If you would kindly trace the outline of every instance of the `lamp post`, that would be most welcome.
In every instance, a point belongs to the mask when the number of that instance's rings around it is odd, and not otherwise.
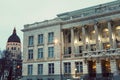
[[[55,42],[54,40],[55,44],[59,44],[60,50],[60,80],[63,80],[62,75],[62,46],[61,42],[57,42],[59,41],[56,39],[55,38]],[[63,41],[61,39],[60,39],[60,41]],[[60,35],[60,37],[61,37],[61,36]]]
[[[77,77],[77,69],[75,67],[75,77]]]

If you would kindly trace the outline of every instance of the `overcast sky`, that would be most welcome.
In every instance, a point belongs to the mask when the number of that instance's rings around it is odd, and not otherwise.
[[[0,0],[0,49],[2,50],[6,48],[6,43],[10,35],[12,34],[14,27],[16,27],[18,36],[20,37],[22,43],[23,39],[23,32],[20,30],[24,28],[23,26],[26,24],[30,24],[36,22],[38,22],[55,18],[57,14],[58,14],[71,11],[77,10],[79,9],[88,7],[104,3],[113,1],[115,0]]]

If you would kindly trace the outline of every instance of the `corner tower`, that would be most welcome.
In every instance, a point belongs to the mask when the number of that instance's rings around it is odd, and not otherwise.
[[[14,28],[12,35],[9,37],[6,45],[6,50],[7,50],[11,53],[11,57],[17,59],[19,56],[20,58],[21,52],[21,44],[20,39],[17,34],[16,32],[16,28]]]

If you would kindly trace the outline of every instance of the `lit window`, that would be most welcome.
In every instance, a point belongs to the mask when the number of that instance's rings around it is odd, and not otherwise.
[[[51,32],[49,33],[48,34],[48,43],[53,43],[54,38],[54,34],[55,33]]]
[[[71,73],[71,63],[70,62],[66,62],[65,64],[64,62],[64,73]]]
[[[54,74],[54,63],[49,63],[48,66],[48,74]]]
[[[108,49],[110,49],[110,44],[108,43],[104,43],[103,46],[103,48],[107,50]]]
[[[41,74],[43,74],[43,64],[38,64],[38,72],[39,76]]]
[[[95,30],[93,30],[90,34],[90,39],[93,40],[95,39]]]
[[[34,37],[33,36],[29,36],[28,44],[29,46],[33,46],[33,42],[34,38],[33,40]]]
[[[33,59],[33,50],[31,49],[29,50],[28,51],[28,59]]]
[[[38,44],[43,44],[43,34],[39,34],[41,35],[38,35]]]
[[[119,38],[120,36],[120,26],[117,26],[116,29],[116,33],[115,33],[117,38]]]
[[[32,75],[33,71],[33,65],[28,65],[28,75]]]
[[[82,33],[80,33],[79,37],[79,41],[82,41]]]
[[[38,48],[38,59],[43,58],[43,48]]]
[[[83,63],[81,62],[75,62],[76,69],[76,73],[82,73],[83,71]]]
[[[48,47],[48,56],[49,58],[53,58],[54,56],[54,47]]]
[[[97,45],[93,44],[91,46],[91,51],[95,51],[96,50],[96,46]]]
[[[105,28],[102,33],[103,38],[108,38],[109,36],[109,32],[107,28]]]

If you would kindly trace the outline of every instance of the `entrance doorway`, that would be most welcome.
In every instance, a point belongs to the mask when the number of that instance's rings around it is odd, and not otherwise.
[[[110,60],[102,60],[101,63],[102,69],[102,73],[103,77],[108,77],[109,76],[111,72],[110,65]]]
[[[96,61],[91,61],[93,60],[89,61],[88,62],[88,73],[90,77],[96,77]]]
[[[117,59],[116,61],[116,65],[119,72],[120,72],[120,59]]]

